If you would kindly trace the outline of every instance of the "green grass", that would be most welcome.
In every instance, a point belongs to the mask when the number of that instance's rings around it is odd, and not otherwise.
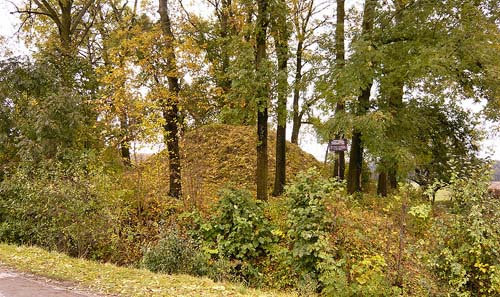
[[[294,296],[293,294],[259,291],[232,284],[216,283],[206,278],[200,278],[184,275],[174,275],[156,274],[146,270],[120,267],[109,264],[103,264],[87,260],[72,258],[60,253],[46,251],[42,249],[33,247],[15,246],[0,243],[0,262],[17,270],[55,279],[73,282],[96,293],[115,294],[122,296]]]

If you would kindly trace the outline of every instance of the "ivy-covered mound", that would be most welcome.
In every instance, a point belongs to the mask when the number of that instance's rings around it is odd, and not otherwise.
[[[205,202],[215,199],[220,189],[232,185],[255,192],[255,169],[256,163],[255,144],[257,140],[255,127],[217,124],[204,126],[188,132],[184,136],[182,146],[182,180],[184,196],[193,203],[200,206]],[[148,160],[143,166],[143,172],[149,176],[153,176],[152,182],[156,183],[151,188],[168,193],[168,175],[168,157],[167,152],[163,151]],[[287,156],[287,178],[293,178],[299,172],[312,167],[321,167],[322,163],[296,145],[288,142],[286,146]],[[274,182],[275,160],[275,133],[270,131],[269,136],[268,151],[269,157],[268,161],[269,169],[268,177],[270,189]]]

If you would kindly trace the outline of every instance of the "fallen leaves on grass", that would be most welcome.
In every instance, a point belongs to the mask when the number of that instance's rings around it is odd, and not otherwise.
[[[285,293],[266,292],[250,289],[237,285],[216,283],[206,278],[198,278],[185,275],[171,275],[157,274],[141,269],[119,267],[109,264],[103,264],[87,260],[72,258],[56,252],[49,252],[39,248],[0,244],[0,262],[19,270],[51,278],[74,282],[95,291],[107,294],[126,296],[292,296]]]

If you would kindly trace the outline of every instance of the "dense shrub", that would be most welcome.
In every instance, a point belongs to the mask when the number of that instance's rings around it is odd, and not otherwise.
[[[341,188],[341,184],[324,179],[315,169],[311,169],[299,174],[295,180],[287,187],[285,192],[287,208],[286,227],[286,232],[289,243],[288,259],[291,269],[295,273],[298,278],[297,284],[299,291],[319,291],[323,286],[320,281],[321,265],[334,257],[335,247],[331,239],[334,234],[334,216],[330,213],[335,192],[340,192]]]
[[[112,211],[116,206],[113,196],[106,195],[110,178],[100,167],[85,160],[80,160],[75,162],[70,166],[57,161],[46,161],[38,167],[20,166],[14,173],[3,180],[0,187],[1,206],[3,210],[0,228],[0,238],[4,241],[25,244],[35,244],[46,248],[59,250],[74,256],[103,259],[113,252],[112,242],[114,235],[113,215]]]
[[[150,271],[171,274],[180,274],[203,275],[207,274],[206,261],[205,257],[198,249],[193,240],[185,236],[181,236],[177,231],[171,231],[164,237],[153,247],[147,249],[144,253],[142,261],[142,265]]]
[[[211,257],[211,261],[207,272],[209,277],[217,280],[221,279],[243,281],[255,286],[261,282],[261,263],[266,257],[275,241],[271,226],[263,211],[264,203],[254,199],[249,191],[230,189],[221,191],[221,198],[213,209],[212,214],[208,219],[197,218],[198,230],[192,235],[200,240],[203,252]],[[219,267],[223,267],[226,271],[222,271]]]
[[[470,179],[452,178],[450,189],[452,194],[453,208],[453,213],[437,221],[435,226],[438,243],[431,264],[441,279],[447,282],[450,286],[452,295],[463,296],[485,296],[500,295],[500,244],[500,203],[497,199],[493,199],[487,195],[487,187],[489,183],[489,174],[483,170],[475,170]]]
[[[336,261],[328,260],[321,264],[322,272],[320,279],[324,287],[322,293],[327,296],[400,296],[399,288],[391,286],[385,272],[387,264],[381,255],[374,255],[372,256],[366,256],[350,265],[350,269],[345,268],[346,262],[344,259]]]
[[[296,287],[302,295],[309,291],[320,291],[327,296],[389,296],[396,295],[386,275],[387,265],[385,258],[378,254],[371,255],[363,254],[358,257],[356,254],[352,254],[351,250],[358,247],[346,246],[356,242],[353,234],[346,233],[342,228],[346,227],[341,222],[347,218],[337,217],[339,208],[345,207],[345,203],[352,203],[344,194],[342,184],[334,181],[326,180],[315,170],[310,170],[298,175],[296,180],[287,187],[286,196],[288,209],[287,224],[287,233],[290,246],[288,260],[299,278]],[[357,252],[363,253],[363,249],[360,248]]]
[[[269,221],[265,218],[262,205],[263,203],[254,199],[248,190],[223,190],[222,197],[215,206],[214,212],[207,222],[203,223],[200,230],[206,247],[212,253],[224,258],[242,260],[251,260],[266,255],[270,245],[274,242]]]
[[[286,188],[286,196],[288,209],[287,224],[287,233],[290,243],[290,261],[293,267],[296,269],[303,279],[317,280],[320,271],[318,265],[327,258],[331,256],[332,250],[329,240],[333,230],[333,220],[327,209],[327,202],[334,188],[334,184],[322,178],[316,170],[309,170],[298,175],[295,181]]]

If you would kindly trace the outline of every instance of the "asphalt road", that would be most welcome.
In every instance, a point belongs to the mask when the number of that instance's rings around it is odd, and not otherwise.
[[[0,266],[0,297],[81,297],[97,297],[97,295],[79,290],[71,284],[52,280],[15,271],[5,267]]]

